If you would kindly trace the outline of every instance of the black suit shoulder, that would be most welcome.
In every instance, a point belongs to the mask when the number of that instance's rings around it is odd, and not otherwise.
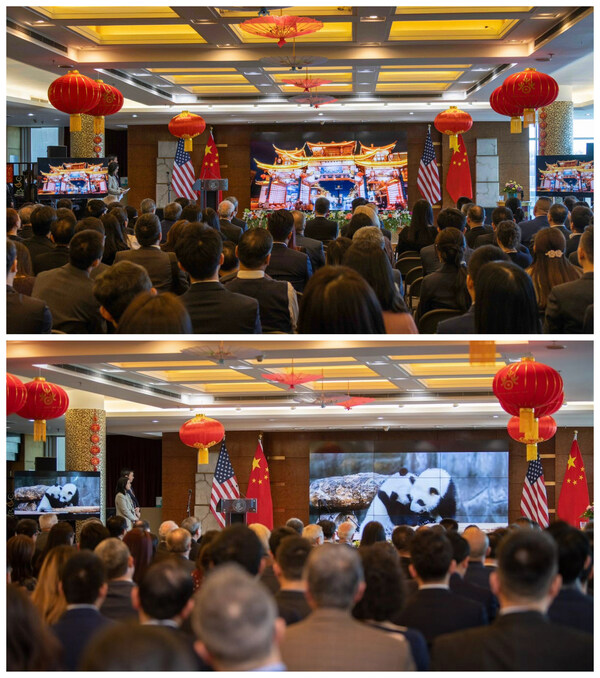
[[[49,333],[52,327],[52,315],[47,305],[43,300],[23,295],[19,293],[11,287],[7,285],[7,333],[11,334],[28,333],[34,334]]]

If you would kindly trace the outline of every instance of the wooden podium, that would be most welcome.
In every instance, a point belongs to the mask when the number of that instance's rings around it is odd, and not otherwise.
[[[246,517],[249,512],[255,513],[257,510],[257,500],[254,498],[251,499],[237,498],[235,499],[220,499],[217,504],[216,511],[225,514],[226,527],[232,524],[246,524]]]

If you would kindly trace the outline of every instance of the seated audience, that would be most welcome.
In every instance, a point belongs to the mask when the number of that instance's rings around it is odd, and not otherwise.
[[[316,524],[307,524],[303,529],[302,534],[302,538],[306,539],[310,543],[312,547],[321,546],[324,542],[324,537],[323,530],[320,525]]]
[[[21,224],[19,213],[14,209],[9,207],[6,211],[7,229],[7,238],[12,240],[16,242],[23,242],[23,238],[18,234]]]
[[[107,581],[107,591],[106,596],[100,608],[100,612],[106,617],[115,621],[135,618],[136,613],[132,605],[131,596],[132,590],[136,587],[133,581],[134,565],[134,560],[126,544],[120,539],[112,537],[104,540],[97,545],[93,552],[101,559],[105,569]]]
[[[237,197],[233,196],[227,196],[226,200],[234,205],[234,212],[231,218],[231,222],[235,225],[241,228],[244,233],[247,229],[246,222],[241,219],[237,217],[238,212],[239,204]]]
[[[223,285],[234,279],[239,269],[239,260],[236,253],[236,244],[228,240],[223,241],[223,252],[224,258],[223,262],[219,268],[219,280]]]
[[[106,526],[109,532],[111,538],[116,538],[122,540],[128,530],[127,522],[124,516],[118,515],[114,515],[106,520]]]
[[[356,530],[356,525],[351,521],[349,520],[342,523],[338,526],[336,531],[337,539],[337,543],[344,544],[349,546],[353,546],[353,540]]]
[[[550,536],[540,531],[518,530],[505,538],[500,545],[497,571],[490,574],[490,586],[500,603],[500,614],[491,626],[466,630],[436,638],[432,655],[432,669],[444,671],[560,671],[593,670],[593,640],[591,635],[551,623],[546,616],[546,611],[560,589],[560,578],[557,574],[557,548]]]
[[[414,204],[411,218],[411,222],[409,226],[403,228],[398,235],[398,242],[396,248],[396,254],[399,255],[406,251],[414,251],[419,252],[422,248],[434,243],[436,238],[436,230],[433,224],[434,223],[433,212],[431,204],[426,199],[419,199]]]
[[[569,240],[572,231],[565,225],[568,223],[569,216],[569,212],[567,208],[564,204],[554,203],[550,208],[548,212],[548,221],[551,228],[561,231],[565,238],[565,242]]]
[[[163,550],[161,558],[156,557],[154,562],[159,562],[166,559],[170,562],[174,563],[180,567],[191,576],[192,573],[195,568],[195,563],[189,559],[191,547],[192,539],[190,532],[186,528],[179,527],[169,532],[166,537],[167,552]]]
[[[386,536],[385,529],[381,523],[377,521],[369,521],[364,527],[362,533],[360,544],[360,547],[363,547],[373,545],[374,543],[386,541]]]
[[[17,256],[17,270],[12,285],[17,292],[24,295],[31,296],[32,291],[35,283],[35,279],[29,251],[22,241],[12,241],[16,248]]]
[[[328,219],[330,208],[330,201],[326,198],[321,196],[315,200],[314,213],[314,218],[307,221],[306,226],[304,230],[306,237],[313,239],[319,240],[324,243],[331,240],[335,240],[338,236],[338,222]]]
[[[437,220],[437,232],[439,233],[447,227],[455,228],[464,234],[466,226],[466,218],[464,214],[455,208],[448,208],[440,211]],[[441,269],[442,263],[438,255],[435,243],[421,248],[420,253],[424,274],[427,275]],[[464,260],[467,264],[472,253],[471,247],[467,243],[464,253]]]
[[[195,219],[189,219],[191,223],[198,221],[203,223],[209,226],[218,232],[224,242],[229,242],[235,248],[235,242],[227,238],[225,234],[221,232],[220,222],[218,213],[210,207],[206,207]]]
[[[190,276],[192,284],[189,290],[182,296],[182,300],[190,316],[194,334],[260,333],[261,329],[258,302],[250,297],[232,292],[218,281],[218,269],[223,260],[221,237],[210,227],[197,223],[189,226],[178,240],[176,251],[180,265]]]
[[[218,211],[220,230],[224,237],[234,243],[237,244],[243,232],[242,228],[232,223],[232,218],[234,217],[236,209],[234,204],[227,200],[223,200],[218,207]]]
[[[169,230],[165,243],[160,246],[162,251],[167,252],[171,252],[175,253],[175,247],[178,239],[185,228],[190,222],[184,219],[180,219],[173,224]]]
[[[566,255],[569,259],[573,253],[576,253],[579,245],[580,238],[585,229],[593,222],[593,211],[587,207],[581,206],[577,206],[572,209],[570,217],[571,232],[567,240],[566,251]]]
[[[168,551],[167,542],[167,535],[173,530],[179,527],[177,523],[171,520],[166,520],[168,521],[164,521],[160,524],[158,533],[159,541],[158,545],[156,549],[157,553],[163,551]]]
[[[362,246],[367,247],[374,245],[378,247],[384,251],[390,263],[393,264],[394,254],[389,241],[381,229],[375,226],[365,226],[356,231],[352,239],[352,243],[358,247]],[[404,294],[404,290],[401,272],[397,268],[392,268],[393,281],[402,297]]]
[[[593,226],[588,226],[581,236],[577,252],[579,260],[583,270],[583,274],[580,279],[558,285],[552,288],[547,300],[544,327],[544,332],[549,333],[581,334],[584,330],[584,321],[586,310],[593,302]]]
[[[7,543],[7,552],[6,561],[11,583],[30,592],[34,590],[37,582],[34,576],[34,567],[33,560],[35,548],[35,543],[33,538],[24,534],[17,534],[9,539]]]
[[[336,525],[334,521],[326,519],[321,519],[316,523],[323,529],[324,543],[335,543]]]
[[[373,226],[373,220],[371,215],[363,213],[353,214],[350,220],[341,227],[341,237],[346,237],[350,239],[353,239],[355,233],[360,229],[366,227]]]
[[[84,217],[93,217],[99,219],[108,209],[106,203],[99,199],[91,199],[87,201]]]
[[[52,225],[57,219],[56,210],[49,206],[38,206],[31,214],[31,224],[33,235],[24,241],[24,243],[28,249],[31,257],[34,273],[37,273],[37,264],[36,260],[39,255],[47,253],[55,248],[55,246],[50,238]]]
[[[107,528],[97,519],[91,519],[84,523],[81,529],[79,539],[79,549],[84,550],[86,549],[92,551],[104,540],[109,538],[110,534]]]
[[[212,567],[218,567],[224,563],[235,562],[246,570],[250,575],[255,576],[259,574],[263,559],[264,552],[262,544],[256,534],[245,525],[237,524],[228,527],[221,531],[211,543],[209,552]]]
[[[510,196],[505,202],[505,206],[510,209],[514,217],[515,224],[517,224],[525,219],[525,213],[521,206],[521,200],[515,196]]]
[[[496,231],[499,224],[504,221],[514,221],[514,216],[511,210],[506,206],[499,206],[494,209],[491,215],[492,229],[476,237],[474,247],[476,249],[485,245],[491,245],[498,246],[496,235]],[[520,251],[530,251],[523,245],[519,245],[517,249]]]
[[[295,210],[291,212],[294,222],[296,245],[304,248],[310,259],[313,272],[325,264],[325,258],[323,246],[323,241],[316,239],[307,237],[305,234],[306,215],[301,211]]]
[[[170,293],[156,294],[154,288],[149,292],[141,292],[131,301],[121,316],[117,329],[117,334],[191,334],[193,330],[191,319],[180,297]]]
[[[39,534],[39,527],[37,522],[35,519],[27,518],[21,518],[17,523],[15,531],[16,535],[24,535],[30,537],[35,543]]]
[[[514,221],[508,220],[503,220],[497,226],[495,232],[497,246],[507,255],[509,260],[518,265],[526,270],[532,261],[531,253],[525,248],[520,249],[520,231],[519,227]]]
[[[329,242],[325,253],[326,261],[326,265],[333,266],[341,265],[345,253],[352,244],[352,239],[341,236],[336,239]]]
[[[550,226],[548,219],[548,213],[552,203],[551,198],[543,196],[537,199],[533,209],[534,219],[522,221],[518,224],[521,231],[521,243],[529,248],[535,235],[539,230]]]
[[[273,238],[273,244],[269,264],[266,269],[266,274],[275,279],[290,282],[296,291],[302,293],[313,272],[309,256],[302,252],[292,249],[289,245],[294,229],[294,219],[290,211],[279,209],[268,214],[267,227]]]
[[[410,544],[415,534],[415,530],[411,526],[405,525],[397,525],[392,532],[391,540],[398,553],[400,560],[400,564],[405,580],[409,580],[412,579],[409,569],[410,559]]]
[[[16,291],[13,286],[17,270],[17,250],[15,242],[7,239],[6,245],[7,267],[6,281],[7,285],[6,310],[7,314],[7,334],[14,334],[21,333],[34,334],[49,333],[52,328],[52,316],[48,307],[44,301],[32,298]]]
[[[279,616],[285,620],[287,626],[302,620],[310,614],[311,609],[305,597],[306,583],[302,576],[304,567],[309,554],[313,546],[309,540],[298,536],[287,536],[281,540],[277,548],[273,569],[279,583],[280,588],[275,594],[275,600],[277,604]]]
[[[399,641],[386,632],[356,621],[351,615],[351,610],[363,595],[365,587],[364,577],[359,555],[355,549],[343,545],[326,544],[310,551],[305,567],[305,578],[307,582],[307,599],[313,610],[306,618],[288,627],[281,646],[283,660],[289,671],[403,671],[414,670],[415,666],[408,643]]]
[[[36,255],[35,273],[38,274],[43,271],[49,270],[63,266],[69,262],[69,244],[74,234],[75,221],[63,218],[57,220],[52,223],[50,236],[55,245],[55,247],[47,252]]]
[[[149,532],[139,527],[135,527],[127,532],[122,541],[127,547],[134,560],[134,571],[132,577],[133,581],[139,585],[153,558],[153,547],[152,538]]]
[[[279,589],[279,583],[273,571],[273,556],[270,549],[270,541],[271,531],[264,525],[260,523],[253,523],[248,526],[256,535],[260,540],[263,552],[260,570],[259,580],[271,593],[275,594]]]
[[[299,536],[302,536],[302,532],[304,528],[304,524],[303,521],[296,517],[292,517],[286,521],[286,526],[292,528],[297,532]]]
[[[192,573],[192,578],[194,582],[194,592],[196,592],[201,586],[205,577],[209,570],[211,565],[210,556],[210,545],[219,533],[219,530],[208,530],[201,538],[199,542],[199,549],[197,557],[195,561],[196,568]]]
[[[142,215],[147,214],[155,214],[156,210],[156,204],[151,198],[146,198],[141,201],[140,206],[140,211]]]
[[[486,533],[476,526],[473,525],[466,528],[463,533],[463,538],[467,541],[469,548],[468,566],[463,578],[466,582],[489,589],[490,588],[489,579],[490,570],[484,567],[485,558],[489,552],[489,539]]]
[[[105,234],[104,253],[101,261],[111,267],[114,262],[117,252],[129,252],[129,247],[126,238],[121,229],[120,223],[116,216],[110,212],[101,216],[101,220],[104,226]]]
[[[182,520],[181,527],[189,532],[191,537],[191,543],[189,556],[189,560],[195,563],[195,562],[200,550],[200,546],[199,542],[202,535],[202,524],[200,519],[195,516],[190,516]]]
[[[540,332],[540,324],[534,288],[531,279],[524,270],[511,262],[494,261],[486,264],[479,270],[475,283],[475,297],[477,301],[475,311],[475,332],[482,334],[532,334]]]
[[[46,545],[49,534],[52,528],[58,521],[58,517],[56,513],[46,513],[39,515],[38,519],[40,531],[35,541],[35,548],[36,556],[43,551]]]
[[[93,286],[93,293],[100,306],[100,312],[103,318],[114,327],[117,328],[123,314],[132,301],[142,292],[152,292],[152,283],[144,267],[129,261],[121,261],[110,267],[103,273],[95,279]]]
[[[177,202],[173,202],[166,205],[164,209],[164,218],[160,221],[162,237],[161,235],[161,242],[164,243],[167,239],[168,233],[171,227],[180,219],[183,207]]]

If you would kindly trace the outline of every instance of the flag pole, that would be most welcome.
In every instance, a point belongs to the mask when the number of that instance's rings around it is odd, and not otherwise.
[[[262,442],[263,438],[263,433],[261,432],[259,432],[258,437],[259,442]]]
[[[576,441],[578,436],[578,430],[574,430],[574,439],[572,440]]]

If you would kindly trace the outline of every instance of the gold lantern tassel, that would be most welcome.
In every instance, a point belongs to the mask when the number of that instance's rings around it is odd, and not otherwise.
[[[46,420],[35,420],[34,425],[33,440],[37,442],[46,441]]]
[[[535,109],[531,108],[524,108],[523,122],[525,127],[528,127],[528,125],[536,123]]]
[[[208,464],[209,460],[209,451],[207,447],[201,446],[197,447],[198,451],[197,464],[202,465]]]
[[[454,151],[459,151],[458,136],[457,134],[451,134],[449,138],[449,144],[450,148]]]
[[[103,135],[105,131],[105,121],[104,116],[94,116],[94,134],[99,135]]]
[[[512,117],[511,120],[511,125],[510,130],[511,134],[516,133],[521,133],[522,131],[522,123],[521,118],[517,116],[518,117]]]
[[[80,114],[70,114],[70,132],[81,132],[82,128],[82,120]]]
[[[538,456],[537,449],[537,443],[532,443],[534,444],[527,444],[526,447],[526,457],[527,461],[532,461],[536,460]]]
[[[186,135],[182,138],[184,138],[184,151],[187,152],[191,152],[193,149],[193,142],[192,138],[187,135]]]
[[[534,410],[530,408],[520,408],[520,424],[519,429],[525,438],[529,440],[537,439],[537,421],[534,417]]]

